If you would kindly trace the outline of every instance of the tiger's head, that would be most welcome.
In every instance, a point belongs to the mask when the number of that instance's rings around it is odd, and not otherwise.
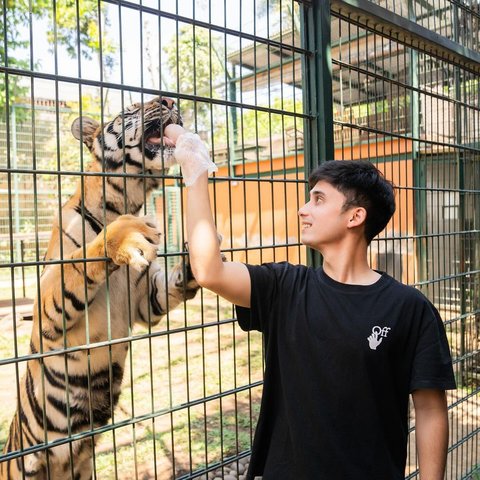
[[[97,161],[104,164],[106,171],[114,171],[122,167],[125,162],[128,166],[143,170],[161,170],[170,166],[172,162],[174,147],[173,142],[163,135],[165,127],[170,124],[177,124],[182,125],[182,119],[174,100],[166,97],[157,97],[146,103],[136,103],[128,107],[114,119],[102,125],[97,121],[89,117],[79,117],[73,123],[71,129],[73,136],[84,143]]]

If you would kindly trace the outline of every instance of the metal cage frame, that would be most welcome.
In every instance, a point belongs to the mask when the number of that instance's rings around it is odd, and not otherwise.
[[[27,333],[32,305],[22,299],[37,295],[43,254],[49,230],[47,213],[59,213],[75,182],[83,183],[89,153],[69,139],[71,117],[90,113],[106,123],[116,106],[122,110],[135,99],[143,101],[159,94],[175,98],[193,128],[205,138],[220,169],[210,183],[216,223],[224,238],[221,249],[228,259],[253,263],[282,260],[320,265],[320,256],[300,245],[296,212],[305,198],[307,174],[321,162],[362,158],[373,162],[396,184],[398,211],[388,228],[373,241],[370,251],[371,264],[422,290],[440,308],[450,340],[459,390],[448,394],[451,437],[446,479],[480,479],[480,394],[480,62],[479,3],[450,0],[247,0],[197,0],[168,2],[164,0],[75,0],[71,12],[58,0],[16,6],[0,1],[2,20],[0,50],[0,197],[0,277],[0,322],[5,328],[0,344],[0,385],[10,386],[0,398],[13,404],[26,360],[41,359],[59,352],[28,353]],[[100,434],[100,447],[94,449],[94,478],[244,478],[259,408],[263,370],[262,337],[240,331],[231,305],[203,290],[195,300],[168,314],[159,327],[133,330],[121,341],[129,345],[128,366],[119,408],[108,424],[21,451],[0,454],[0,462]],[[170,170],[142,212],[157,214],[165,234],[157,259],[168,272],[177,258],[184,257],[183,186],[178,170]],[[406,478],[419,478],[414,441],[415,423],[411,417]],[[63,354],[114,345],[119,339],[62,349]],[[8,434],[6,420],[0,416],[0,443]],[[48,42],[36,46],[41,29],[48,31]],[[36,63],[45,54],[47,68]],[[40,51],[50,41],[51,51]],[[105,181],[107,173],[96,174]]]

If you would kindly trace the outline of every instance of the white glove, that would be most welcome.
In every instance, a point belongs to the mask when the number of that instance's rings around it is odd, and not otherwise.
[[[217,171],[218,167],[214,164],[210,158],[209,153],[205,145],[197,134],[191,133],[184,133],[177,138],[174,156],[177,162],[181,167],[184,181],[187,187],[193,185],[200,175],[206,171],[210,174]]]

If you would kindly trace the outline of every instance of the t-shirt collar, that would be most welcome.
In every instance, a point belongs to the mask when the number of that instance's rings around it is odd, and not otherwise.
[[[329,276],[324,272],[323,267],[318,267],[320,268],[316,269],[317,277],[321,283],[325,284],[331,287],[346,293],[367,293],[380,290],[390,282],[391,278],[389,275],[384,272],[376,270],[375,271],[381,275],[379,279],[372,284],[368,285],[350,284],[338,282]]]

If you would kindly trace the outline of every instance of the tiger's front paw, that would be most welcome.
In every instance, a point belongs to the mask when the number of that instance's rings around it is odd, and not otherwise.
[[[154,219],[150,217],[136,217],[132,215],[123,215],[107,226],[106,239],[106,254],[117,266],[128,265],[138,271],[142,271],[157,257],[157,247],[160,241],[161,234],[158,230]]]

